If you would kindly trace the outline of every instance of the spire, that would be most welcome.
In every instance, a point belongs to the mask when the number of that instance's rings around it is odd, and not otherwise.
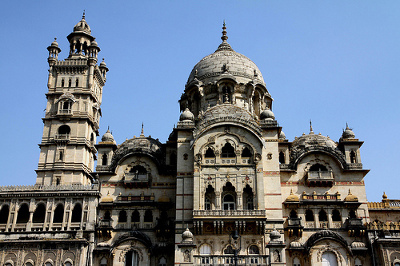
[[[141,133],[140,137],[144,137],[144,126],[142,121],[142,123]]]
[[[312,126],[312,122],[310,118],[310,134],[314,134],[314,132]]]
[[[222,38],[221,36],[222,42],[216,51],[220,51],[225,50],[233,51],[233,50],[229,44],[227,43],[228,35],[227,37],[226,24],[224,19],[222,30],[223,28],[222,34]]]
[[[83,12],[82,19],[85,19],[85,9]]]

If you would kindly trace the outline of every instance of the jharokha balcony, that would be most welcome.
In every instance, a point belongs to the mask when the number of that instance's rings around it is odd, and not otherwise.
[[[308,171],[306,175],[306,181],[309,186],[332,186],[334,182],[334,178],[332,172],[333,171]]]

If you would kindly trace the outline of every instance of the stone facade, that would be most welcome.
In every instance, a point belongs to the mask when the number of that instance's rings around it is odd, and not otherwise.
[[[58,59],[60,48],[55,40],[49,47],[49,71],[47,103],[36,184],[32,186],[0,187],[0,265],[127,265],[234,265],[332,265],[396,265],[400,264],[399,209],[398,201],[383,199],[382,203],[368,203],[365,191],[364,178],[368,171],[363,168],[360,150],[362,143],[347,125],[338,142],[314,132],[310,123],[310,132],[291,141],[287,140],[272,111],[272,98],[266,87],[261,72],[251,60],[233,50],[228,43],[225,25],[222,34],[222,42],[215,52],[203,58],[192,70],[180,100],[181,115],[166,144],[143,133],[118,145],[109,129],[96,145],[101,111],[102,93],[108,69],[104,61],[97,65],[99,49],[84,16],[68,37],[70,44],[69,57],[63,61]]]

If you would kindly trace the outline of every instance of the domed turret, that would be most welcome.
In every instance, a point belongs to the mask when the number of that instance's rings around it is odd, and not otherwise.
[[[358,202],[358,197],[352,194],[350,190],[350,188],[348,194],[345,198],[344,201],[347,202]]]
[[[91,36],[91,32],[90,28],[85,19],[85,13],[83,13],[82,19],[74,27],[73,32],[68,35],[67,38],[70,43],[70,51],[69,58],[86,58],[89,54],[89,47],[95,50],[100,50],[100,49],[95,41],[93,36]],[[90,55],[93,56],[92,50]],[[94,42],[95,46],[91,45]]]
[[[279,139],[282,140],[286,140],[286,136],[284,132],[282,130],[279,135]]]
[[[114,138],[109,129],[108,129],[104,135],[102,136],[101,141],[104,142],[110,142],[115,143],[115,142]]]
[[[182,233],[182,243],[192,243],[193,241],[193,235],[190,231],[189,228],[185,228],[187,229]]]
[[[299,197],[297,195],[293,194],[293,192],[291,189],[290,195],[286,198],[286,202],[299,202]]]
[[[274,120],[275,118],[275,116],[273,112],[267,107],[266,107],[264,111],[260,114],[260,119],[263,120]]]
[[[187,107],[183,113],[182,111],[182,114],[180,116],[180,121],[194,121],[194,116],[192,112],[191,112]]]
[[[85,19],[85,12],[84,12],[82,17],[81,21],[80,21],[74,26],[73,31],[76,32],[83,32],[90,35],[91,34],[91,30]]]
[[[341,139],[345,140],[348,139],[354,139],[355,137],[355,135],[353,131],[351,131],[353,130],[349,128],[347,122],[346,124],[346,129],[343,131]]]

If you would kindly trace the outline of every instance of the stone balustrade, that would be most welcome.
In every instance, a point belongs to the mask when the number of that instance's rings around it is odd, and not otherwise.
[[[253,218],[258,216],[261,217],[265,217],[266,213],[265,214],[265,210],[194,210],[193,213],[194,218],[205,217],[209,216],[214,217],[230,218],[235,217],[253,217]]]
[[[11,192],[38,191],[83,191],[81,190],[88,191],[97,191],[99,190],[99,186],[98,184],[88,185],[75,184],[72,184],[68,185],[30,185],[8,186],[0,186],[0,192]]]

